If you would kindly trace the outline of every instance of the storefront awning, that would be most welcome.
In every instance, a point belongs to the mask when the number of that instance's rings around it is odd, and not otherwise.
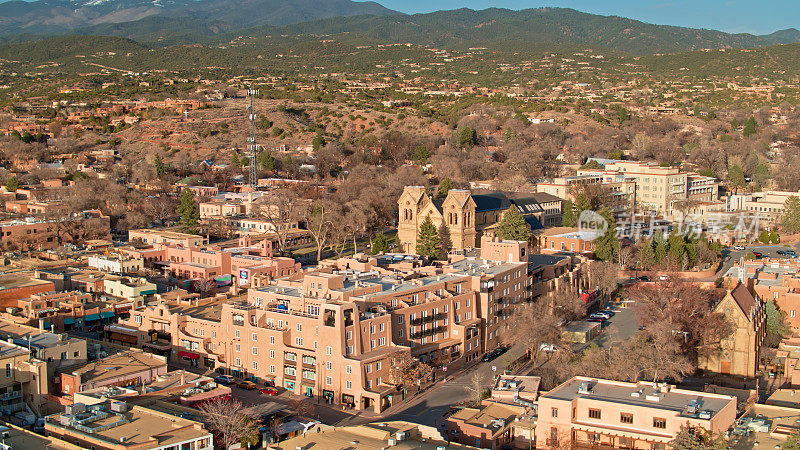
[[[83,318],[87,321],[91,321],[100,320],[100,315],[98,314],[89,314],[91,315],[87,315]]]
[[[194,360],[195,359],[199,359],[200,355],[199,354],[187,351],[180,351],[176,354],[180,357],[181,357]]]
[[[100,313],[100,317],[103,318],[111,318],[115,317],[115,313],[112,311],[104,311]]]
[[[75,323],[75,319],[70,317],[64,318],[64,322],[63,320],[64,325],[71,325]]]

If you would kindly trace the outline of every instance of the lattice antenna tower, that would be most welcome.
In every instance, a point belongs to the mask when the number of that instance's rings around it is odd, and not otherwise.
[[[256,143],[256,116],[254,108],[254,104],[255,96],[258,95],[258,91],[253,89],[252,84],[248,90],[249,104],[247,108],[251,127],[251,133],[248,139],[248,156],[250,159],[250,163],[248,173],[248,182],[251,186],[256,187],[258,183],[257,158],[259,147]]]

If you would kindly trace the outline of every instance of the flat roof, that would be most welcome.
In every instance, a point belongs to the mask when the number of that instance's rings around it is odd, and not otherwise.
[[[127,422],[108,429],[90,434],[69,426],[62,426],[59,421],[62,414],[48,416],[47,425],[57,430],[68,430],[72,433],[78,434],[88,440],[94,440],[106,443],[111,442],[120,447],[151,445],[161,447],[179,444],[188,440],[199,439],[205,437],[211,437],[211,433],[203,428],[201,423],[142,407],[143,406],[129,406],[129,410],[122,414]],[[115,414],[110,417],[93,422],[94,427],[115,423],[119,418]],[[124,438],[124,443],[119,441]]]
[[[131,350],[109,356],[87,364],[70,372],[73,374],[80,375],[81,382],[98,381],[148,369],[161,366],[166,366],[166,361],[154,355],[144,352]]]
[[[800,409],[755,403],[748,412],[738,419],[731,434],[731,448],[738,450],[763,449],[774,449],[783,447],[789,434],[800,430]]]
[[[400,421],[379,422],[362,425],[333,428],[298,436],[272,445],[273,448],[280,449],[294,450],[298,448],[342,449],[378,449],[386,447],[389,438],[396,438],[397,433],[405,433],[405,439],[397,441],[392,448],[402,450],[420,449],[427,450],[435,450],[440,447],[459,449],[475,448],[452,442],[448,443],[443,437],[421,432],[423,429],[421,425]],[[439,434],[436,430],[431,431]]]
[[[53,437],[46,437],[30,431],[7,424],[0,426],[0,430],[8,433],[8,437],[3,438],[3,443],[13,449],[38,449],[71,450],[77,448],[74,445]]]
[[[712,417],[731,402],[736,402],[735,397],[680,389],[671,386],[667,393],[662,389],[658,395],[654,383],[647,382],[631,383],[580,377],[574,377],[540,397],[571,401],[582,398],[613,403],[620,403],[675,412],[682,416],[689,403],[696,400],[699,404],[698,410],[710,411]],[[588,383],[589,393],[580,392],[580,388],[583,383]],[[659,401],[646,399],[657,394]],[[638,392],[638,396],[631,395]]]

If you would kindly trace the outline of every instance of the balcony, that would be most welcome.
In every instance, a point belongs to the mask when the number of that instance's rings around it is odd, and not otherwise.
[[[439,326],[437,327],[413,333],[409,336],[413,339],[430,336],[441,332],[446,331],[447,327],[443,326]]]
[[[0,401],[8,401],[20,398],[22,396],[20,391],[11,391],[0,395]]]
[[[410,321],[411,325],[415,325],[416,326],[436,321],[437,320],[441,320],[447,318],[447,313],[439,313],[424,317],[416,318]]]

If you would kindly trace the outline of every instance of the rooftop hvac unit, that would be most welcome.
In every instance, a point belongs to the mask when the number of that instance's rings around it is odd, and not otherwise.
[[[707,410],[704,410],[699,412],[698,417],[700,419],[706,420],[710,420],[712,415],[712,412]]]
[[[64,426],[71,426],[73,422],[74,417],[70,414],[62,414],[59,419],[61,425]]]
[[[87,410],[85,404],[81,403],[73,403],[72,405],[68,405],[66,408],[66,413],[70,415],[73,415],[83,413]]]
[[[119,413],[123,413],[127,411],[127,405],[125,402],[119,401],[112,401],[110,405],[111,411],[117,412]]]
[[[397,443],[396,439],[392,438],[389,438],[387,444],[390,447],[395,446]]]
[[[399,441],[404,441],[406,438],[406,433],[404,432],[397,432],[395,435],[396,440]]]
[[[591,393],[591,390],[588,381],[582,381],[578,389],[578,393],[581,394],[587,394]]]

